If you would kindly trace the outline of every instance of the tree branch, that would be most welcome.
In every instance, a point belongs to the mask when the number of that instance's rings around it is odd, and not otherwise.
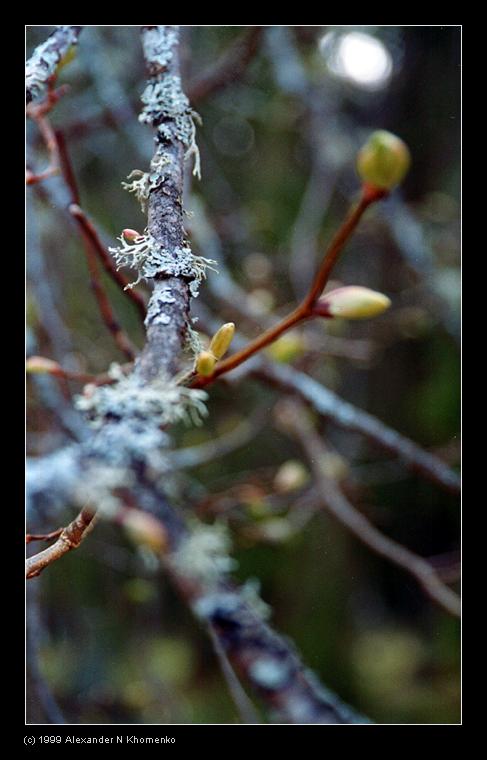
[[[38,98],[44,91],[50,78],[55,74],[59,63],[66,54],[72,45],[76,45],[82,26],[58,26],[45,42],[38,46],[31,57],[26,63],[26,103],[28,104],[34,99]]]
[[[70,524],[63,529],[55,543],[51,546],[31,557],[27,558],[26,563],[26,578],[30,579],[39,575],[42,571],[46,567],[63,556],[70,551],[77,548],[93,526],[95,514],[92,508],[85,507]]]
[[[157,109],[157,92],[163,92],[167,82],[166,96],[182,103],[186,100],[180,85],[179,46],[179,28],[170,26],[142,27],[142,39],[145,61],[150,76],[148,90],[156,95],[153,110],[148,107],[147,121],[156,129],[155,143],[157,147],[153,162],[164,156],[164,174],[150,191],[148,203],[148,230],[156,245],[168,253],[174,262],[185,243],[182,200],[183,191],[185,146],[177,129],[176,118]],[[185,340],[188,322],[190,293],[187,278],[161,272],[155,280],[146,321],[146,345],[137,363],[136,373],[145,380],[150,380],[163,372],[171,376],[177,371],[179,356]]]
[[[461,613],[461,603],[459,597],[443,583],[430,563],[405,547],[382,533],[348,501],[336,481],[327,475],[324,465],[327,452],[321,438],[316,432],[305,412],[299,403],[291,402],[286,409],[286,426],[296,434],[310,462],[324,506],[329,513],[350,531],[362,542],[375,552],[410,573],[418,582],[431,599],[452,615],[459,617]]]

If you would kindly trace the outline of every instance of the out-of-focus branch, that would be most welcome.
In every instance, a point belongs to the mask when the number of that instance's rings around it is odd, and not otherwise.
[[[319,414],[346,429],[359,432],[385,449],[397,455],[409,468],[453,493],[460,493],[460,476],[440,459],[426,451],[412,441],[386,425],[372,415],[350,404],[312,378],[286,365],[278,365],[262,359],[251,371],[253,375],[277,387],[297,395]]]
[[[145,319],[146,311],[146,305],[144,300],[140,294],[132,288],[128,288],[129,280],[121,273],[115,267],[112,259],[100,239],[97,231],[93,224],[81,207],[78,204],[74,203],[69,206],[68,211],[77,223],[85,239],[89,240],[93,248],[97,254],[106,272],[116,283],[128,298],[132,300],[136,307],[142,320]]]
[[[369,413],[359,409],[309,376],[285,364],[279,364],[261,356],[255,356],[250,362],[227,379],[239,382],[248,373],[264,382],[300,398],[318,414],[345,429],[357,432],[364,435],[382,448],[397,455],[408,468],[453,493],[460,493],[460,476],[438,457],[426,451],[412,441],[386,425]],[[219,324],[200,303],[197,310],[210,332],[218,329]],[[237,348],[246,342],[236,333],[233,342]]]
[[[26,366],[27,372],[34,374],[47,374],[62,380],[72,380],[83,384],[90,383],[96,386],[115,384],[116,380],[109,372],[96,375],[68,370],[64,368],[56,362],[41,356],[32,355],[27,359]],[[120,367],[121,371],[125,373],[132,368],[132,364],[128,364]]]
[[[285,426],[296,434],[310,462],[321,497],[323,505],[330,514],[349,530],[362,542],[378,554],[410,573],[418,582],[431,599],[452,615],[460,617],[461,605],[459,597],[443,583],[434,568],[428,562],[397,542],[381,533],[377,528],[348,501],[335,479],[326,474],[327,449],[322,440],[313,427],[303,407],[292,401],[286,406]]]
[[[59,153],[55,136],[54,131],[50,124],[49,120],[43,115],[38,117],[34,117],[46,147],[50,158],[49,166],[43,171],[36,173],[29,169],[26,172],[26,184],[31,185],[42,181],[47,178],[59,173],[60,169],[59,158]]]
[[[31,104],[26,107],[26,115],[35,122],[39,130],[40,136],[46,147],[50,160],[49,166],[42,172],[36,173],[29,169],[26,172],[26,184],[29,185],[35,184],[49,177],[59,173],[60,169],[60,157],[58,144],[55,133],[51,125],[47,115],[63,94],[68,90],[65,86],[54,90],[51,86],[45,99],[41,104]]]
[[[188,95],[192,103],[200,101],[243,76],[245,70],[257,51],[260,39],[264,29],[258,26],[251,26],[243,33],[215,66],[207,72],[202,74],[200,78],[190,84],[188,90]]]
[[[90,284],[94,293],[102,319],[121,352],[126,356],[129,361],[133,361],[135,357],[135,349],[114,315],[108,296],[102,283],[96,257],[100,254],[98,247],[94,245],[93,235],[86,231],[86,224],[80,225],[84,243],[84,247],[90,278]],[[61,158],[61,168],[64,179],[71,196],[71,203],[68,208],[71,215],[79,221],[77,215],[81,210],[78,204],[79,198],[79,192],[75,176],[64,141],[57,134],[56,136]]]
[[[39,584],[33,581],[27,586],[26,597],[26,669],[27,693],[26,718],[28,723],[64,724],[66,721],[39,667],[39,652],[43,631],[43,623],[41,614],[39,594]]]
[[[39,575],[42,571],[46,567],[63,556],[70,551],[78,547],[93,525],[95,514],[92,508],[85,507],[70,524],[63,529],[55,543],[51,546],[31,557],[27,558],[26,563],[26,578],[29,579]]]
[[[248,697],[234,671],[223,648],[214,632],[210,629],[210,635],[216,655],[220,664],[221,669],[224,676],[230,693],[243,723],[248,724],[257,724],[261,722],[257,713],[251,701]]]
[[[43,93],[50,78],[54,75],[61,60],[67,53],[72,45],[76,45],[83,26],[58,26],[45,42],[38,46],[31,57],[26,63],[26,103],[28,104]]]
[[[304,667],[292,644],[273,630],[266,621],[262,600],[249,598],[248,591],[231,583],[225,566],[229,559],[220,553],[217,557],[207,553],[206,540],[197,525],[189,528],[167,502],[159,487],[134,467],[137,481],[131,490],[142,509],[160,522],[161,530],[167,539],[160,556],[178,592],[191,608],[198,619],[211,631],[235,672],[247,682],[268,707],[275,711],[274,718],[281,722],[339,724],[362,723],[369,721],[355,713],[319,683],[314,675]],[[44,501],[56,499],[58,489],[63,498],[69,499],[70,490],[76,488],[81,474],[86,477],[86,466],[82,469],[76,460],[82,461],[83,452],[81,448],[70,447],[64,458],[60,452],[35,463],[36,468],[44,471],[44,479],[33,477],[33,485],[28,490],[32,511],[40,508]],[[44,556],[50,551],[46,550],[31,560],[43,563],[41,569],[62,554]],[[150,542],[154,536],[153,524],[149,522]],[[69,481],[61,476],[67,470],[71,473]],[[215,545],[215,537],[211,538],[211,546]],[[210,533],[214,529],[205,527]]]
[[[177,469],[196,467],[215,460],[245,445],[254,438],[262,424],[262,415],[255,414],[253,419],[249,420],[244,420],[237,425],[235,429],[218,437],[198,445],[179,449],[171,453],[170,458],[171,465]]]

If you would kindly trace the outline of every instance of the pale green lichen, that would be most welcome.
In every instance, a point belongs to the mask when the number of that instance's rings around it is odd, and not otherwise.
[[[133,181],[129,182],[122,182],[122,187],[130,193],[134,194],[139,202],[143,213],[147,212],[147,203],[150,191],[150,187],[149,174],[135,168],[126,178]]]
[[[134,194],[139,202],[143,213],[147,212],[147,206],[150,192],[165,181],[165,175],[164,170],[172,164],[172,158],[170,154],[165,151],[160,146],[151,160],[150,168],[150,172],[144,172],[138,169],[133,170],[126,178],[132,182],[122,182],[122,187],[130,193]]]
[[[251,663],[249,670],[249,675],[253,681],[263,688],[270,691],[276,691],[283,688],[289,680],[292,673],[290,663],[284,660],[279,660],[275,657],[265,656],[261,656]]]
[[[144,29],[144,33],[142,39],[146,60],[150,61],[151,65],[158,67],[162,70],[168,66],[173,57],[173,49],[178,40],[178,26],[169,26],[160,27],[157,26],[152,28]]]
[[[198,355],[203,349],[203,344],[199,334],[192,326],[191,324],[188,324],[186,329],[185,338],[184,349],[190,356],[194,357]],[[192,321],[194,322],[196,318]]]
[[[118,269],[125,266],[138,270],[138,277],[136,281],[126,286],[126,288],[134,287],[143,279],[152,279],[161,275],[180,277],[187,279],[190,284],[191,296],[197,297],[200,282],[206,277],[206,269],[215,270],[216,261],[193,255],[189,246],[178,247],[170,251],[163,248],[146,229],[144,234],[132,241],[127,241],[122,235],[118,239],[122,245],[116,248],[110,247],[109,250],[114,256]]]
[[[196,123],[202,123],[199,114],[191,108],[189,101],[182,89],[180,77],[175,75],[163,74],[158,77],[149,81],[141,97],[144,107],[139,117],[139,121],[148,124],[157,130],[157,138],[161,144],[168,143],[177,140],[186,147],[185,158],[194,157],[194,163],[193,174],[201,179],[199,151],[196,142]]]
[[[199,425],[207,414],[205,402],[207,395],[204,391],[177,385],[172,381],[164,378],[156,378],[152,383],[144,385],[135,375],[120,379],[114,386],[88,386],[83,395],[76,398],[76,407],[87,414],[88,419],[95,428],[101,428],[107,420],[119,420],[127,423],[131,420],[149,423],[148,430],[182,421]]]
[[[58,26],[56,32],[53,33],[59,32],[62,38],[57,45],[52,35],[43,43],[36,48],[32,56],[26,63],[25,79],[26,83],[26,91],[30,93],[31,99],[37,98],[44,90],[50,77],[54,74],[61,59],[70,48],[77,43],[79,28],[71,26]]]
[[[271,617],[272,609],[260,596],[260,581],[256,578],[248,578],[240,589],[240,595],[242,599],[258,616],[261,620],[267,620]]]
[[[227,527],[221,523],[217,523],[210,526],[196,523],[192,526],[190,535],[184,539],[172,557],[171,562],[174,566],[183,576],[208,585],[215,583],[235,569],[237,563],[229,555],[231,548],[231,540]]]
[[[113,518],[124,504],[114,492],[115,489],[126,488],[133,486],[133,474],[126,468],[112,467],[101,464],[92,464],[88,469],[83,478],[77,482],[73,492],[73,501],[80,507],[91,506],[96,509],[98,514],[104,517]]]

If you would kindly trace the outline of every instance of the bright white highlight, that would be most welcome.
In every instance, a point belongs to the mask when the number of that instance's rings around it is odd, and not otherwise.
[[[348,80],[357,86],[365,89],[374,90],[382,88],[389,82],[393,67],[391,55],[383,43],[371,35],[360,32],[349,32],[342,34],[331,32],[323,37],[319,44],[321,52],[327,61],[329,68],[335,75]]]

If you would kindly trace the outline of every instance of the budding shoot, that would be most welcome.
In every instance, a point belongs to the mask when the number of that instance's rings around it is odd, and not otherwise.
[[[213,372],[216,364],[216,359],[212,352],[208,351],[203,351],[198,354],[196,359],[196,363],[195,367],[198,374],[204,377],[210,376]]]
[[[411,160],[409,149],[405,143],[395,135],[384,130],[380,130],[373,133],[367,142],[360,150],[357,157],[357,171],[363,182],[382,190],[388,191],[399,184],[403,179],[409,168]]]
[[[217,360],[218,359],[222,358],[228,350],[233,338],[235,330],[235,325],[232,321],[221,326],[213,337],[210,343],[209,350]]]

